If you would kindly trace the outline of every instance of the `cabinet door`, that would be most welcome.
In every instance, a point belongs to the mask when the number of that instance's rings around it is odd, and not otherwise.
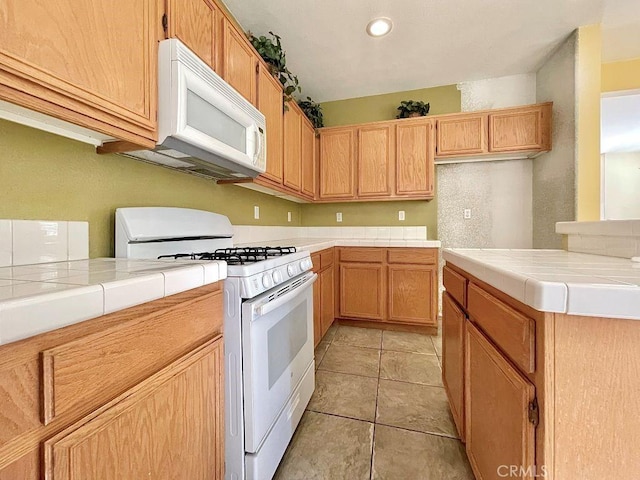
[[[322,325],[322,280],[320,274],[313,286],[313,306],[314,328],[314,346],[317,346],[320,342],[323,336]]]
[[[437,322],[436,317],[437,301],[436,297],[437,289],[437,265],[388,265],[388,274],[389,321],[415,323],[435,326]]]
[[[437,129],[436,152],[436,156],[458,156],[484,154],[488,152],[487,127],[488,122],[487,115],[464,115],[466,116],[445,118],[437,120]]]
[[[311,124],[302,118],[302,153],[301,157],[302,161],[302,193],[313,198],[315,195],[315,169],[316,165],[315,158],[315,130]]]
[[[447,393],[453,418],[460,436],[464,442],[464,340],[464,334],[465,314],[452,299],[446,291],[443,295],[442,320],[442,345],[443,349],[442,362],[442,374],[443,384]]]
[[[539,106],[525,108],[505,111],[500,113],[489,114],[489,137],[490,141],[489,148],[490,152],[503,152],[523,150],[531,150],[544,149],[545,138],[548,138],[548,132],[545,132],[546,124],[543,126],[543,109]],[[550,119],[546,119],[547,124]]]
[[[320,275],[320,282],[322,286],[321,295],[321,322],[322,336],[324,336],[334,320],[334,313],[335,309],[334,305],[335,293],[335,289],[334,266],[332,265],[324,270]]]
[[[388,196],[392,195],[391,178],[391,166],[395,158],[394,139],[394,128],[390,125],[382,125],[378,126],[364,127],[358,129],[358,170],[357,174],[358,182],[358,197],[371,197]]]
[[[283,92],[280,83],[271,75],[266,67],[261,63],[259,63],[258,72],[258,103],[257,107],[264,116],[266,121],[267,143],[267,159],[266,172],[261,175],[270,180],[280,184],[283,182]]]
[[[257,76],[256,71],[258,59],[243,33],[237,31],[235,27],[226,17],[223,22],[224,28],[223,78],[243,96],[253,104],[256,105],[256,80]]]
[[[355,133],[354,129],[348,128],[321,132],[320,137],[320,190],[319,195],[321,199],[349,199],[354,197],[354,151]]]
[[[169,0],[167,5],[168,25],[169,29],[168,34],[171,38],[178,38],[212,68],[216,71],[216,52],[218,45],[217,27],[219,15],[219,10],[210,0]]]
[[[302,141],[302,121],[301,112],[290,102],[288,105],[288,109],[284,114],[284,185],[297,191],[301,191]]]
[[[380,264],[352,263],[340,263],[340,317],[358,318],[370,320],[384,320],[385,308],[384,266]]]
[[[153,147],[156,136],[157,66],[157,43],[160,36],[158,2],[154,0],[131,1],[127,0],[57,0],[53,3],[36,0],[0,0],[0,98],[55,117],[122,139]]]
[[[476,327],[466,320],[465,397],[466,448],[470,463],[477,478],[488,479],[497,478],[496,472],[501,465],[521,466],[532,473],[535,466],[535,425],[529,421],[528,409],[535,396],[535,387],[515,370]]]
[[[396,169],[396,194],[401,195],[414,195],[433,196],[434,190],[434,142],[433,125],[431,121],[422,120],[414,122],[402,122],[397,124],[396,136],[397,140]]]
[[[152,478],[157,480],[184,479],[203,480],[223,478],[224,458],[224,421],[223,340],[219,338],[184,357],[123,395],[119,400],[88,420],[83,420],[45,443],[45,462],[46,478],[53,480],[82,479],[100,480]]]

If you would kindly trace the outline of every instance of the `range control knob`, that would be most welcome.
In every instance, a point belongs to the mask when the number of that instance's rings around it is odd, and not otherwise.
[[[270,275],[265,273],[262,278],[262,283],[265,288],[269,288],[273,285],[271,276]]]
[[[300,270],[304,272],[307,268],[307,264],[306,260],[303,260],[299,262],[299,264]]]
[[[289,276],[289,277],[293,277],[296,273],[296,269],[294,265],[291,264],[287,266],[287,272]]]
[[[274,271],[272,275],[274,283],[274,284],[278,284],[282,282],[283,279],[280,271],[276,270],[277,271]]]

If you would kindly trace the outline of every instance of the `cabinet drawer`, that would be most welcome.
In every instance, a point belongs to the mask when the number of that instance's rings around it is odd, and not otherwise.
[[[89,412],[141,381],[207,340],[222,330],[223,307],[221,291],[218,291],[197,301],[185,303],[174,308],[124,321],[111,328],[43,351],[41,355],[43,376],[43,419],[47,425],[56,418],[70,412]]]
[[[357,247],[353,248],[349,247],[340,249],[340,255],[339,257],[341,262],[377,263],[382,263],[384,260],[384,249],[378,248],[361,248]]]
[[[317,273],[322,267],[321,266],[321,252],[316,252],[311,255],[311,259],[313,266],[313,271]]]
[[[503,352],[525,373],[533,373],[535,369],[535,321],[521,314],[472,283],[469,283],[468,292],[468,309],[470,317]]]
[[[321,260],[321,267],[322,269],[326,268],[330,266],[334,263],[334,248],[329,248],[331,249],[327,249],[320,252]]]
[[[387,260],[389,264],[418,264],[431,265],[437,263],[438,251],[437,249],[423,248],[389,248]]]
[[[461,305],[465,308],[467,307],[467,279],[446,266],[443,269],[443,282],[445,290]]]

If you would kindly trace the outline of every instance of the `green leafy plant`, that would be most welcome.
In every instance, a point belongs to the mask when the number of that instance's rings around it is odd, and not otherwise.
[[[309,97],[307,97],[307,100],[299,100],[298,104],[302,110],[312,123],[315,128],[322,128],[324,125],[322,108],[320,104],[315,102]]]
[[[292,100],[292,95],[296,90],[301,93],[298,78],[290,72],[286,65],[286,54],[282,48],[281,37],[270,31],[271,39],[264,36],[257,37],[249,32],[248,36],[251,43],[263,59],[269,66],[271,74],[283,84],[285,100]]]
[[[430,104],[420,101],[407,100],[409,101],[401,101],[400,106],[396,109],[400,112],[396,118],[406,118],[422,116],[426,116],[429,112],[430,108]]]

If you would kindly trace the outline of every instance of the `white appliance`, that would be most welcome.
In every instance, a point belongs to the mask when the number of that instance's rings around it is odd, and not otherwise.
[[[317,276],[311,271],[312,263],[308,252],[298,252],[291,247],[232,248],[233,229],[227,217],[208,212],[178,208],[141,207],[116,209],[116,256],[131,258],[192,258],[196,260],[226,260],[228,276],[224,288],[225,315],[224,328],[225,358],[225,479],[230,480],[267,480],[272,478],[314,391],[313,300],[312,286]]]
[[[158,84],[158,145],[153,151],[145,150],[129,152],[122,154],[190,173],[220,179],[255,177],[266,170],[266,131],[264,115],[219,76],[204,62],[177,39],[167,39],[159,43]]]

